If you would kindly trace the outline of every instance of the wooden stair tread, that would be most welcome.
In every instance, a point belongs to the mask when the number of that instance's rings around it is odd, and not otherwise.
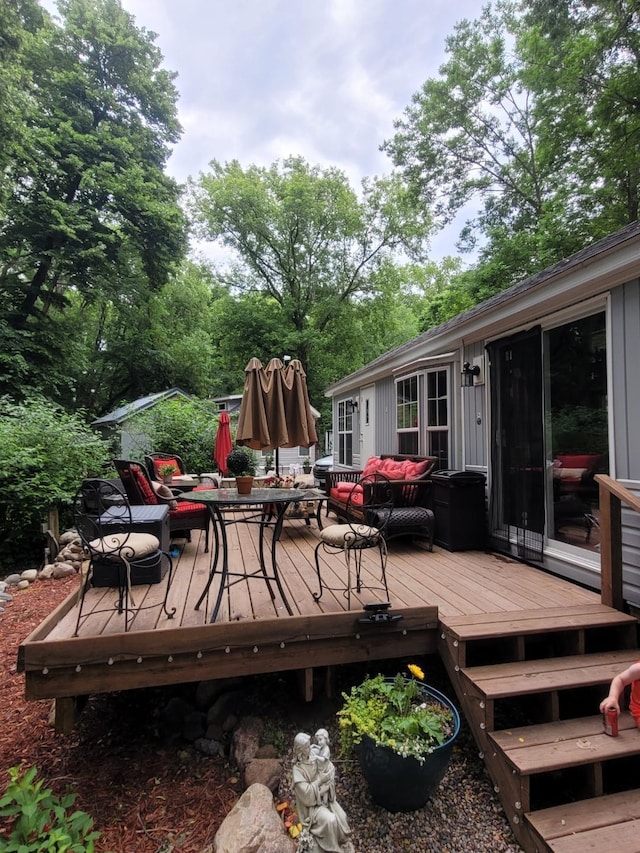
[[[640,754],[640,734],[633,719],[629,714],[623,713],[620,717],[619,725],[620,733],[617,737],[611,737],[603,733],[600,715],[558,721],[488,733],[488,737],[500,748],[512,766],[522,775],[530,775]]]
[[[595,604],[569,608],[555,608],[540,610],[476,614],[447,620],[446,631],[453,637],[461,641],[495,638],[551,632],[555,632],[604,627],[636,626],[637,620],[632,616],[600,604]]]
[[[503,698],[590,686],[609,683],[614,676],[640,658],[640,650],[633,649],[593,654],[521,661],[465,668],[460,671],[462,677],[474,684],[489,699]]]
[[[600,853],[633,853],[639,849],[640,827],[640,789],[635,789],[622,792],[560,805],[525,814],[525,818],[554,853],[582,853],[589,850],[596,850]]]

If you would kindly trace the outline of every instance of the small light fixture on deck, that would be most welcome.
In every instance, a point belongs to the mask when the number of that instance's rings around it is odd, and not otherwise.
[[[359,624],[391,623],[399,621],[403,619],[402,614],[393,614],[388,611],[391,606],[390,602],[377,602],[364,605],[364,610],[367,612],[367,616],[358,619]]]
[[[461,379],[461,387],[473,387],[475,378],[480,376],[481,370],[480,366],[477,362],[472,365],[467,361],[465,361],[462,366]]]

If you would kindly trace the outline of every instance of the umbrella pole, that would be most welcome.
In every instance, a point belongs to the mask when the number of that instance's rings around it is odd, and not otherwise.
[[[279,466],[279,448],[275,447],[275,470],[276,476],[280,477]]]

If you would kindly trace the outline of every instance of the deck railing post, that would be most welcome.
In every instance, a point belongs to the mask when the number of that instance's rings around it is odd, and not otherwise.
[[[601,600],[603,604],[619,610],[624,610],[624,602],[622,586],[623,580],[621,512],[621,500],[609,490],[605,482],[599,481],[599,495],[601,543]]]

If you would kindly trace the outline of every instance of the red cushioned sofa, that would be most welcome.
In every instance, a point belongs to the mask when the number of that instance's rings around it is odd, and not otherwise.
[[[348,497],[352,490],[359,488],[358,481],[367,474],[380,473],[390,480],[393,493],[393,507],[428,506],[430,495],[431,475],[437,466],[439,460],[435,457],[387,454],[370,457],[362,470],[337,471],[327,471],[326,484],[326,492],[328,496],[326,514],[333,511],[341,521],[346,518],[346,506]]]

